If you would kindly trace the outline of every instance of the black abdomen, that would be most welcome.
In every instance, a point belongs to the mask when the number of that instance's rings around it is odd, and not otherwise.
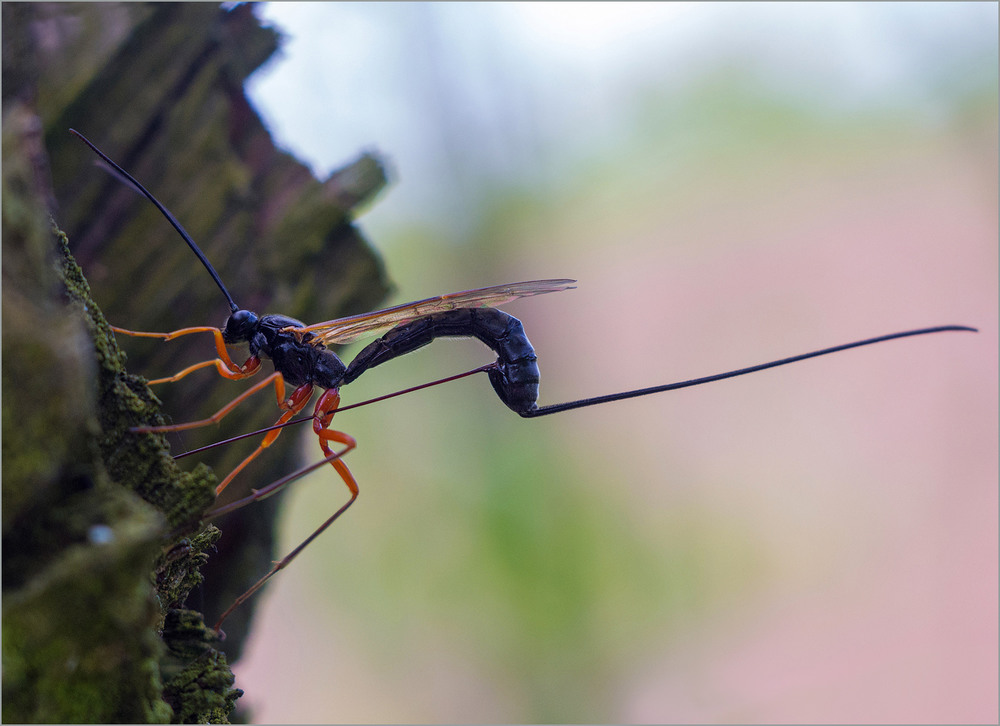
[[[464,308],[430,315],[395,327],[380,338],[362,349],[349,365],[343,379],[343,384],[350,383],[367,370],[399,356],[413,351],[440,337],[475,337],[497,353],[497,368],[488,371],[490,381],[501,400],[518,414],[535,409],[538,394],[539,374],[536,355],[518,319],[494,308]]]

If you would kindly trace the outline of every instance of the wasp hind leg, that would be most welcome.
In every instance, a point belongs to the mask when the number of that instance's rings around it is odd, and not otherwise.
[[[213,629],[221,632],[221,624],[235,609],[250,598],[272,577],[285,567],[334,522],[354,503],[359,493],[357,482],[342,458],[357,445],[355,440],[347,434],[327,429],[340,399],[336,390],[327,390],[319,399],[314,410],[314,430],[318,435],[325,458],[284,477],[242,499],[209,512],[208,517],[212,518],[233,511],[253,502],[271,496],[292,482],[328,463],[332,464],[350,491],[350,498],[299,545],[277,563],[261,578],[237,599],[220,617]],[[330,449],[329,441],[335,441],[344,445],[343,450],[335,452]]]

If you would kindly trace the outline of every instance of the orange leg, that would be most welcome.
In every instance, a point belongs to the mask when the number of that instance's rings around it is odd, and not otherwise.
[[[288,421],[304,408],[312,394],[313,386],[310,382],[295,389],[288,399],[282,400],[279,393],[279,407],[285,410],[276,423],[280,425]],[[258,447],[238,465],[217,485],[216,494],[220,494],[231,482],[233,478],[275,441],[281,432],[282,428],[275,428],[268,433]],[[281,376],[277,372],[272,375]]]
[[[328,389],[318,400],[314,410],[313,430],[317,434],[321,448],[326,456],[344,481],[351,493],[351,503],[357,497],[359,490],[356,481],[344,462],[339,457],[335,458],[327,442],[332,441],[342,444],[346,447],[342,453],[346,453],[356,447],[356,440],[345,433],[328,429],[333,415],[340,402],[339,392],[335,389]]]
[[[341,458],[356,446],[356,441],[345,433],[327,429],[340,400],[338,392],[333,388],[324,392],[315,406],[313,427],[319,438],[321,447],[326,455],[324,459],[282,478],[242,499],[209,512],[208,519],[233,511],[250,503],[271,496],[292,482],[328,463],[332,464],[350,491],[350,498],[297,547],[281,560],[275,563],[271,570],[240,596],[233,603],[220,617],[213,629],[219,631],[222,623],[235,609],[259,590],[270,578],[283,569],[351,506],[359,494],[359,488],[353,475]],[[343,450],[334,453],[329,446],[331,440],[345,445]]]
[[[260,367],[260,361],[255,355],[248,359],[243,366],[238,366],[230,357],[224,341],[222,330],[218,328],[208,327],[195,327],[182,329],[168,333],[161,333],[133,331],[117,327],[111,326],[115,332],[135,337],[146,337],[159,338],[167,341],[189,334],[203,332],[211,332],[214,337],[218,358],[194,364],[172,376],[149,381],[150,385],[176,381],[196,370],[214,365],[221,376],[233,380],[240,380],[254,374]]]
[[[137,433],[157,433],[186,430],[216,424],[237,406],[252,395],[272,384],[274,385],[279,407],[287,411],[290,407],[291,396],[286,402],[284,379],[280,372],[276,371],[242,393],[221,409],[211,416],[205,419],[186,423],[160,426],[142,426],[134,427],[130,430]],[[304,386],[293,392],[293,396]],[[309,390],[311,391],[311,384],[307,384]]]
[[[273,384],[279,407],[284,411],[277,424],[285,423],[304,408],[312,394],[313,386],[310,382],[299,386],[286,399],[284,378],[280,372],[276,371],[242,393],[221,409],[208,418],[187,423],[159,426],[142,426],[131,428],[134,433],[160,433],[194,429],[218,423],[241,403],[257,392]],[[281,432],[279,428],[269,432],[259,446],[219,483],[216,490],[217,495],[225,489],[237,474],[274,442]]]

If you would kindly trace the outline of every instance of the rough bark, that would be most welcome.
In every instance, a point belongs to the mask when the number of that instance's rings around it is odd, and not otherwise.
[[[139,331],[222,324],[228,311],[223,297],[189,249],[150,204],[94,165],[94,155],[67,131],[77,127],[154,192],[199,242],[241,306],[315,321],[372,308],[388,292],[381,265],[353,224],[351,209],[371,198],[386,181],[376,157],[364,156],[322,184],[292,157],[277,150],[242,90],[242,83],[280,44],[276,32],[259,26],[248,5],[226,10],[207,4],[3,4],[3,719],[8,722],[225,722],[238,695],[223,652],[237,658],[253,609],[253,600],[226,621],[226,643],[218,643],[198,612],[186,609],[187,594],[200,585],[205,614],[213,619],[270,565],[275,502],[269,500],[204,528],[197,520],[213,501],[215,477],[207,464],[224,472],[247,453],[246,446],[219,451],[181,469],[170,456],[171,445],[186,448],[195,439],[132,434],[127,429],[140,423],[203,418],[243,389],[206,371],[151,391],[142,378],[163,376],[214,354],[208,335],[168,342],[124,340],[130,369],[106,322]],[[262,397],[206,436],[209,441],[267,425],[278,416],[272,400]],[[295,466],[293,445],[256,461],[246,484],[265,484]]]

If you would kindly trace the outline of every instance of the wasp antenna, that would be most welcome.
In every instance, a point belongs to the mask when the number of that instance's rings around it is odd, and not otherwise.
[[[736,370],[695,379],[630,391],[539,407],[518,413],[525,418],[531,418],[594,405],[698,385],[743,375],[853,348],[906,337],[949,331],[979,332],[976,328],[957,325],[948,325],[901,332],[858,341]]]
[[[155,205],[182,237],[205,267],[228,301],[232,312],[236,312],[240,309],[233,299],[216,271],[204,254],[179,222],[144,186],[107,156],[82,134],[74,129],[70,129],[70,133],[78,137],[106,162],[119,175]]]

